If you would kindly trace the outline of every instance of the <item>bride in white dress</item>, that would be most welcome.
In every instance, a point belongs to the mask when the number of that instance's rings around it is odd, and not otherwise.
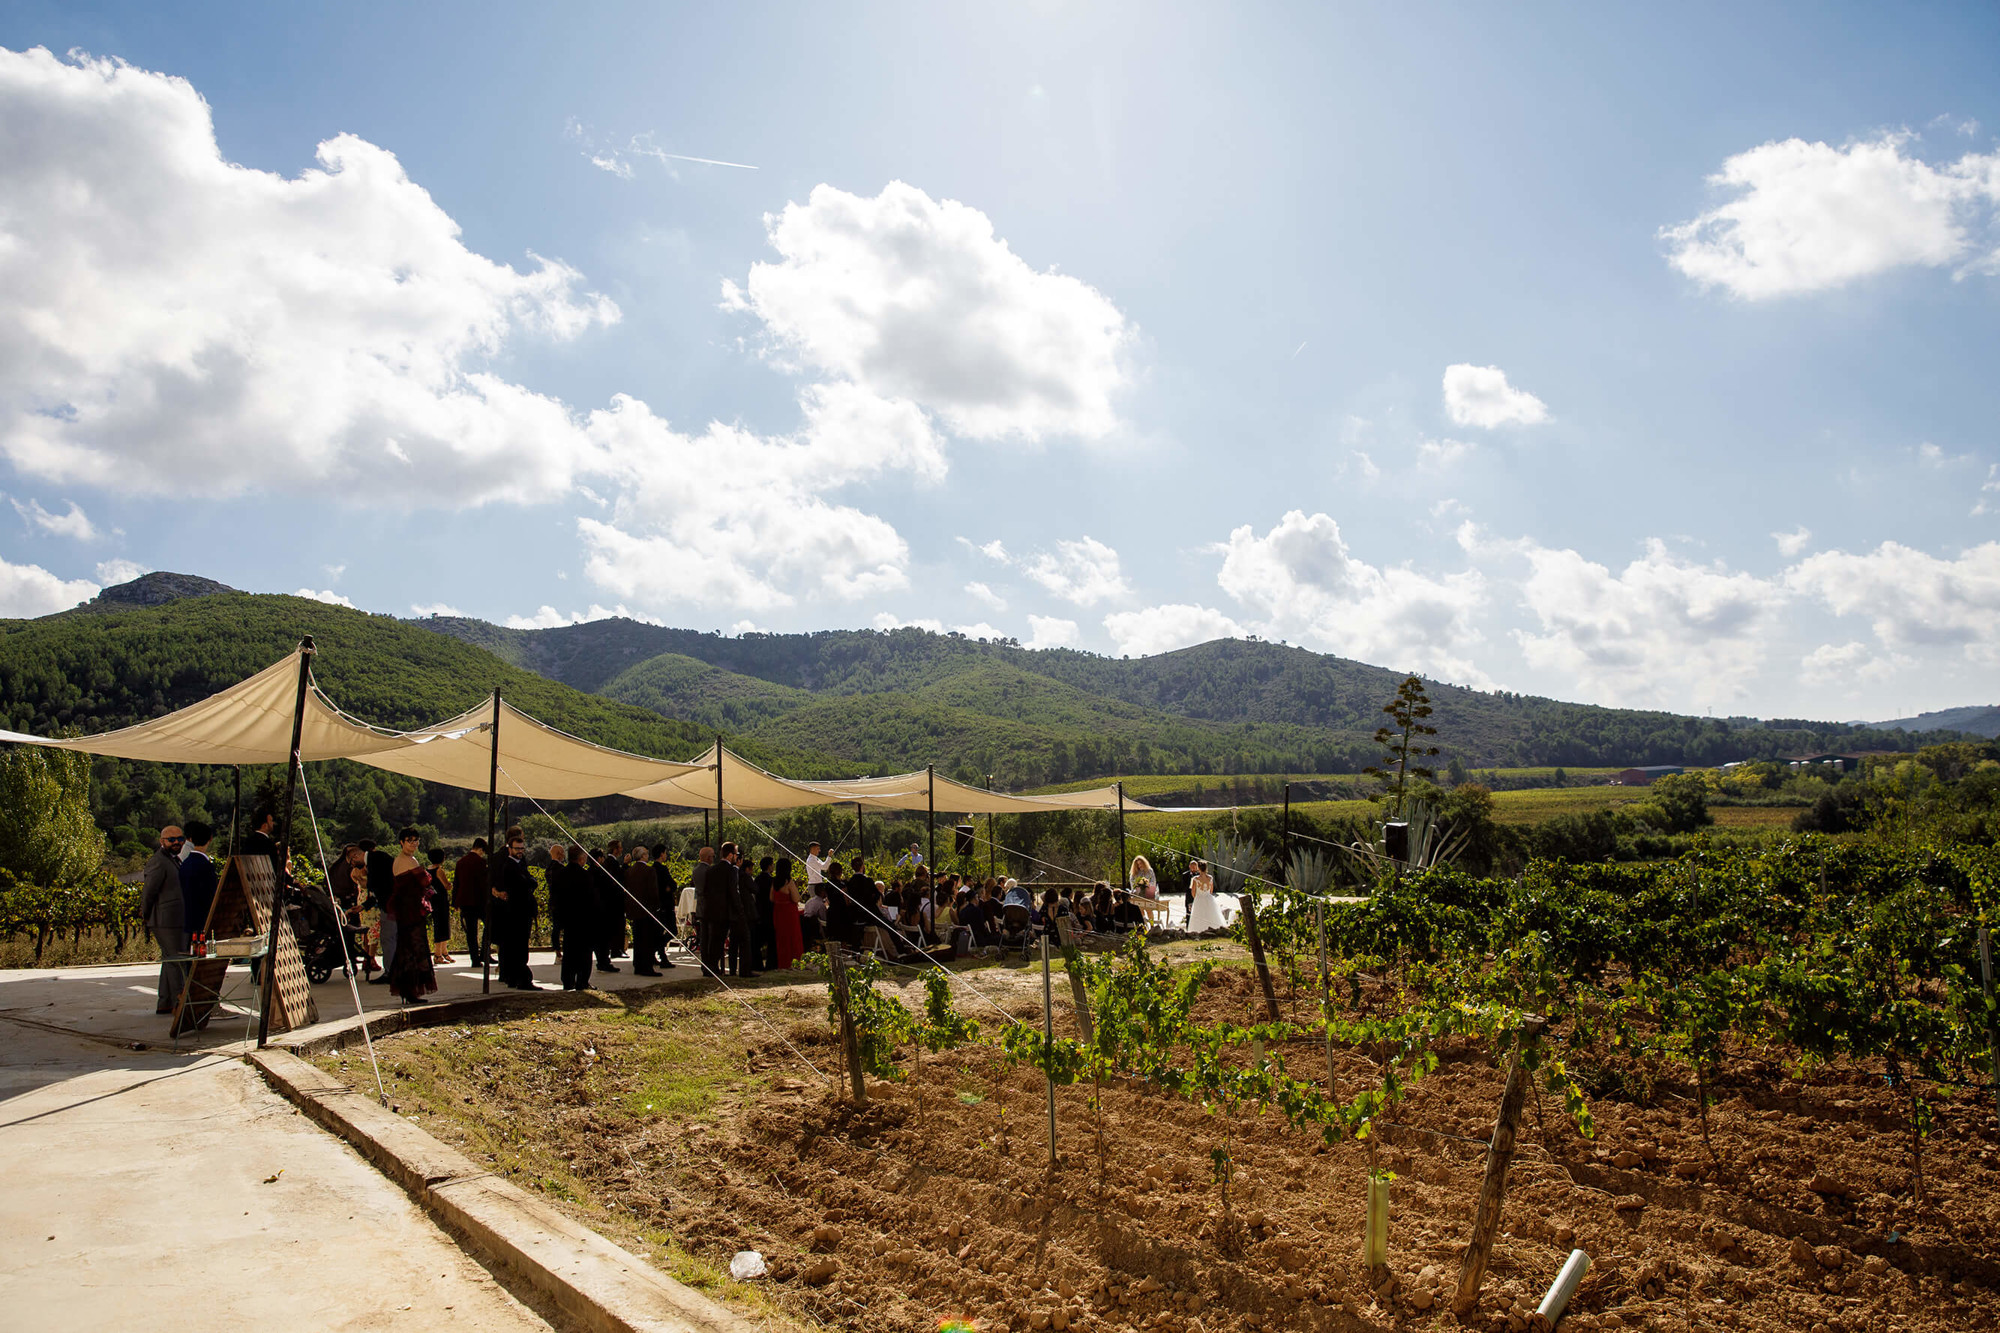
[[[1225,921],[1215,898],[1213,879],[1202,862],[1197,861],[1190,864],[1191,875],[1187,930],[1191,935],[1225,928]]]

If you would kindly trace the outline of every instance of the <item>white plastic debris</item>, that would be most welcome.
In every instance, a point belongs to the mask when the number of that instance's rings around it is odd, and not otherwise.
[[[752,1250],[736,1252],[730,1263],[730,1274],[733,1279],[742,1281],[765,1276],[767,1271],[765,1261],[759,1252]]]

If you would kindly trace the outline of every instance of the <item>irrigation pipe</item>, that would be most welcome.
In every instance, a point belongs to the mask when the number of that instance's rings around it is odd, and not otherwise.
[[[697,952],[694,956],[696,966],[715,980],[728,995],[775,1034],[805,1066],[837,1088],[837,1080],[820,1069],[802,1053],[781,1030],[746,1000],[717,973],[703,962]],[[658,916],[634,895],[621,880],[605,871],[606,876],[614,882],[628,899],[660,927],[664,937],[672,936]],[[569,826],[546,809],[523,788],[523,793],[535,808],[554,823],[575,846],[582,846],[581,840]],[[499,765],[500,772],[506,773],[504,765]]]
[[[368,1017],[363,1006],[355,975],[356,970],[348,946],[344,906],[334,895],[331,876],[325,856],[323,839],[318,828],[309,787],[304,775],[304,764],[299,764],[299,775],[328,897],[336,912],[335,931],[341,943],[344,968],[364,1036],[364,1044],[378,1087],[378,1098],[384,1107],[389,1105],[372,1042]],[[272,965],[276,960],[268,958],[266,965]],[[357,914],[360,901],[357,896]]]

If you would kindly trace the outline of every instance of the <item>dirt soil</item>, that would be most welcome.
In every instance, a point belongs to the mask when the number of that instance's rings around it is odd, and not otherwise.
[[[1599,1137],[1580,1139],[1550,1096],[1530,1099],[1481,1305],[1463,1324],[1448,1313],[1505,1072],[1480,1047],[1453,1047],[1383,1131],[1378,1161],[1396,1172],[1388,1281],[1372,1287],[1360,1259],[1368,1149],[1349,1142],[1329,1149],[1271,1115],[1225,1119],[1185,1101],[1131,1087],[1106,1087],[1103,1184],[1086,1087],[1057,1089],[1059,1167],[1050,1171],[1046,1091],[1037,1071],[1010,1068],[987,1044],[906,1064],[905,1082],[875,1085],[865,1108],[840,1101],[800,1060],[833,1075],[840,1066],[820,987],[792,985],[755,994],[759,1018],[708,992],[578,997],[555,1009],[397,1036],[380,1045],[398,1109],[675,1274],[785,1324],[931,1333],[957,1318],[984,1330],[1330,1330],[1387,1327],[1520,1330],[1573,1246],[1589,1253],[1592,1268],[1562,1329],[1963,1330],[2000,1324],[2000,1146],[1991,1099],[1965,1092],[1944,1098],[1924,1158],[1924,1206],[1912,1204],[1908,1140],[1879,1070],[1836,1068],[1802,1079],[1750,1060],[1730,1064],[1710,1115],[1713,1158],[1703,1146],[1692,1088],[1640,1066],[1589,1068]],[[1000,1010],[1039,1019],[1040,975],[988,967],[968,977]],[[1247,970],[1223,966],[1210,979],[1199,1016],[1249,1016],[1255,987]],[[761,1251],[771,1275],[743,1285],[721,1275],[738,1249]],[[1337,1053],[1338,1077],[1350,1091],[1371,1085],[1372,1066],[1360,1052]],[[1237,1167],[1225,1207],[1210,1162],[1227,1129]],[[1307,1041],[1283,1052],[1294,1071],[1324,1070],[1323,1054]],[[369,1078],[359,1051],[323,1061],[358,1086]],[[962,994],[958,1006],[994,1036],[1000,1012]]]

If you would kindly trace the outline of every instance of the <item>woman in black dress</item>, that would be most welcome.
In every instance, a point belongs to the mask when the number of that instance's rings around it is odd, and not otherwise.
[[[429,912],[427,897],[432,877],[415,855],[419,835],[415,829],[405,829],[400,836],[401,849],[394,861],[388,910],[398,924],[396,948],[388,969],[388,980],[392,990],[410,1004],[425,1003],[425,996],[438,990],[426,928]]]

